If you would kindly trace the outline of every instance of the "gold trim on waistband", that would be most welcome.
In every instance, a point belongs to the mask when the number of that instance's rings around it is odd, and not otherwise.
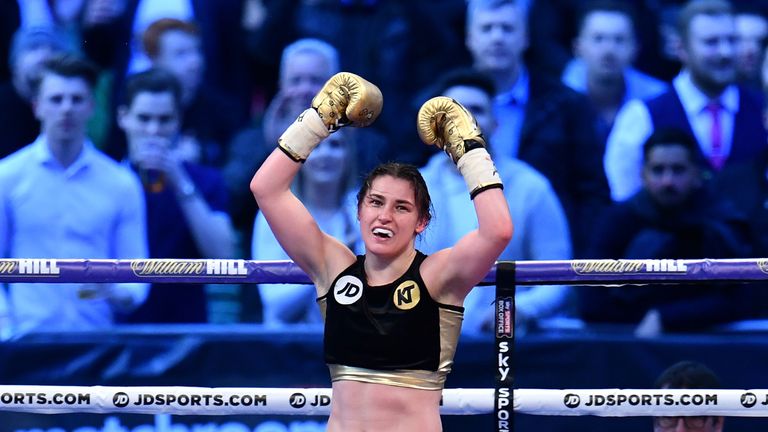
[[[347,380],[387,385],[428,390],[442,390],[447,376],[438,372],[423,370],[394,370],[390,371],[369,369],[335,364],[328,364],[332,381],[336,381]]]

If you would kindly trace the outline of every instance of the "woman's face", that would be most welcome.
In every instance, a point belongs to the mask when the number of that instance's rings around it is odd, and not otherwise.
[[[324,140],[312,152],[302,168],[302,173],[304,180],[309,183],[319,184],[338,185],[345,181],[345,177],[347,173],[348,162],[348,158],[353,156],[348,154],[348,147],[344,137],[337,132]]]
[[[381,255],[396,256],[412,248],[415,236],[423,231],[426,227],[426,221],[420,217],[416,203],[414,189],[408,181],[385,175],[373,180],[360,205],[358,211],[362,237],[368,252]]]

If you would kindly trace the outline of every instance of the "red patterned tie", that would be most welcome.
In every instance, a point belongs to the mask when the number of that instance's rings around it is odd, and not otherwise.
[[[706,110],[710,113],[712,120],[712,126],[710,131],[711,145],[711,150],[709,158],[711,166],[716,170],[720,170],[725,162],[722,146],[722,129],[720,119],[721,106],[718,101],[713,101],[706,106]]]

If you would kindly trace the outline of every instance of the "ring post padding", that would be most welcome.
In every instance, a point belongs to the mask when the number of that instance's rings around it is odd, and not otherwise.
[[[514,380],[513,373],[513,353],[515,333],[515,293],[516,267],[514,262],[498,262],[496,269],[495,334],[496,360],[496,387],[494,395],[494,411],[495,431],[513,431],[513,403],[514,398],[513,389]]]

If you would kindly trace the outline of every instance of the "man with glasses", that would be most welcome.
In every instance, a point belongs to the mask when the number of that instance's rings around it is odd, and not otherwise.
[[[655,384],[655,388],[662,389],[721,389],[720,381],[713,371],[701,363],[690,361],[681,361],[671,366],[660,375]],[[722,432],[723,428],[724,418],[720,416],[689,416],[685,417],[654,417],[654,432],[675,431],[682,432],[689,431],[712,432]]]

